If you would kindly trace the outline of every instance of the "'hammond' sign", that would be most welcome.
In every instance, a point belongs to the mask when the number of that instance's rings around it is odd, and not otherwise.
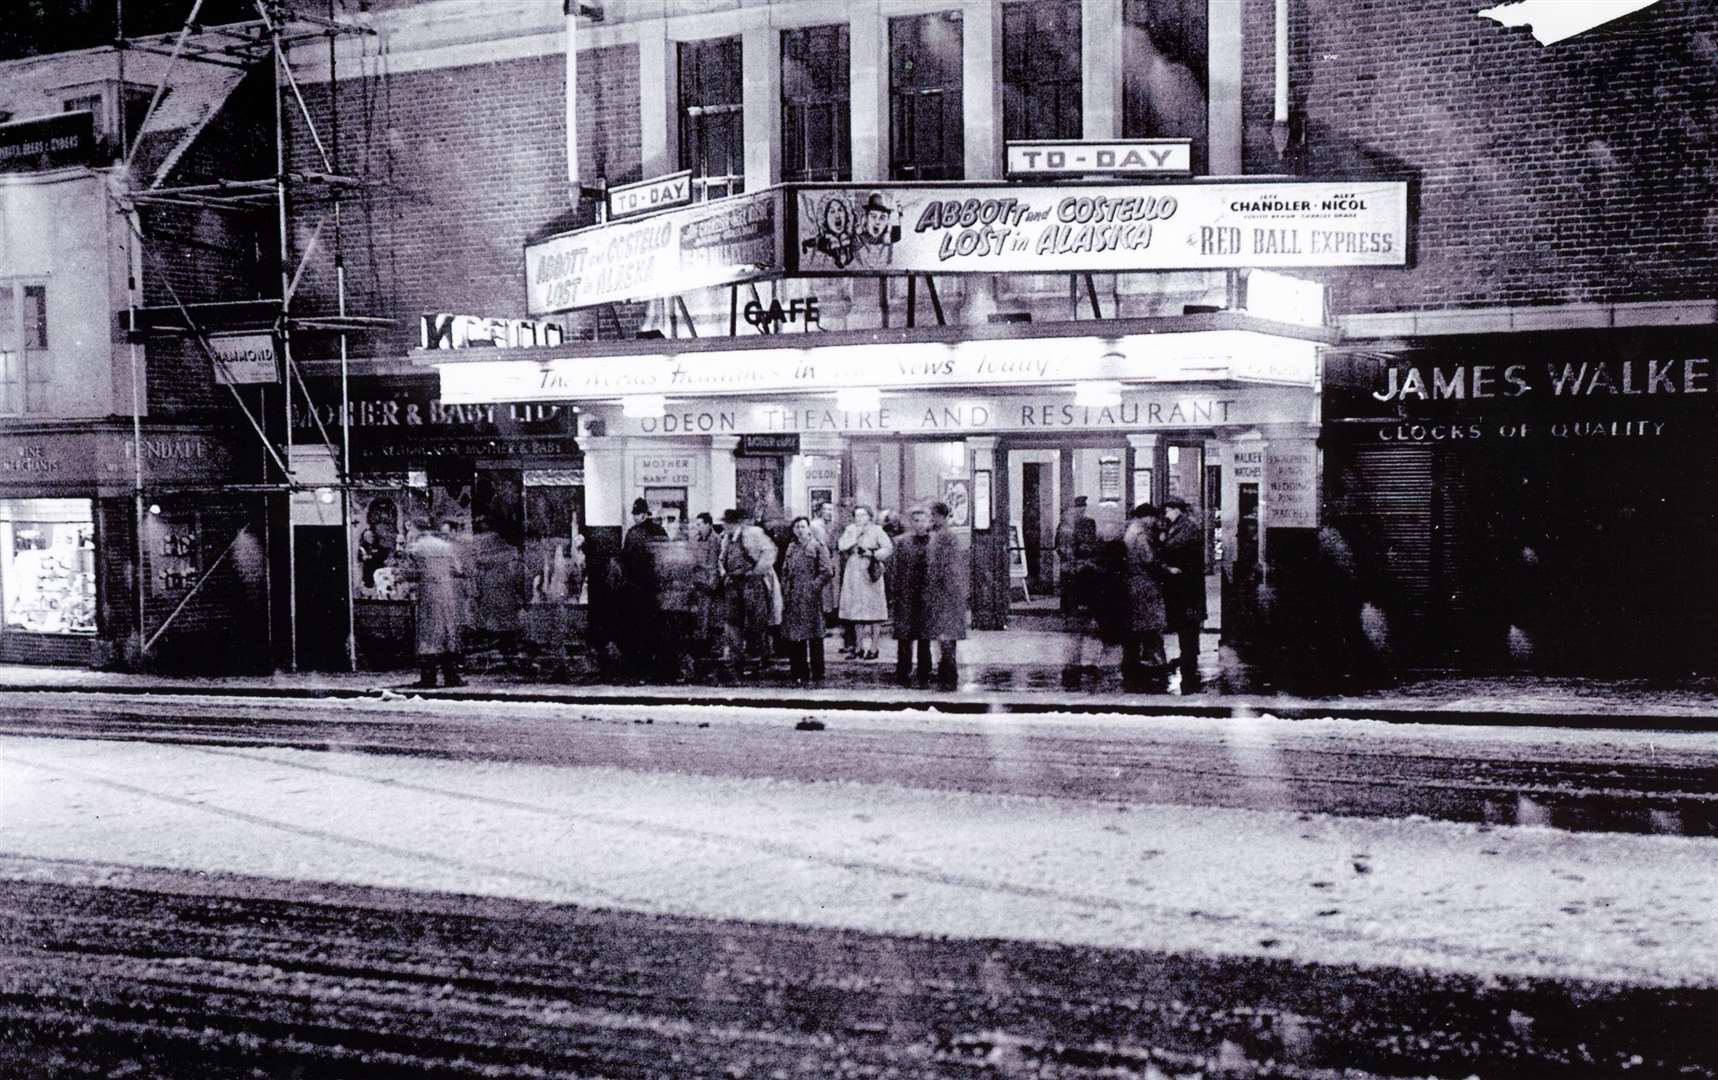
[[[781,242],[782,195],[779,189],[751,195],[741,195],[624,222],[569,233],[525,248],[529,313],[535,316],[605,303],[662,296],[779,272],[782,267]]]
[[[1113,272],[1261,267],[1403,266],[1407,248],[1407,184],[1402,182],[1281,182],[1253,183],[1071,186],[988,185],[800,186],[795,189],[797,220],[792,271],[801,274],[1004,272],[1038,273]]]
[[[208,343],[215,359],[215,377],[217,384],[234,385],[271,384],[278,381],[278,370],[273,336],[269,334],[211,337]]]

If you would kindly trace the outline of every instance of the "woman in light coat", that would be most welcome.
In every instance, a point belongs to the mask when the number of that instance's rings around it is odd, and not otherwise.
[[[839,541],[839,549],[847,558],[840,594],[839,617],[856,625],[858,658],[875,660],[878,656],[878,633],[880,624],[889,618],[885,580],[886,562],[893,552],[893,542],[874,520],[869,506],[855,507],[854,519],[843,532]]]

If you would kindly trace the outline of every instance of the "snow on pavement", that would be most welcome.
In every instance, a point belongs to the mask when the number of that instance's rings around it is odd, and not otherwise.
[[[1563,976],[1652,985],[1718,985],[1718,842],[1695,838],[1565,833],[1550,829],[1152,805],[1121,805],[844,782],[811,782],[320,752],[13,738],[0,741],[0,852],[17,856],[485,895],[703,917],[792,923],[888,933],[1010,939],[1428,969],[1477,975]]]

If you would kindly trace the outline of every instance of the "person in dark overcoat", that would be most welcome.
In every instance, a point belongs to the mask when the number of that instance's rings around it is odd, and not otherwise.
[[[920,686],[928,685],[932,669],[930,639],[925,628],[924,604],[927,584],[927,544],[931,518],[927,509],[918,506],[909,513],[909,529],[894,538],[896,551],[888,564],[887,579],[890,589],[888,600],[896,643],[896,682],[904,687],[912,682],[915,656],[917,660],[917,681]]]
[[[801,516],[792,521],[792,536],[782,557],[780,582],[783,593],[783,615],[781,635],[787,649],[794,678],[799,683],[820,682],[825,675],[823,588],[835,576],[834,558],[814,533],[808,518]]]
[[[446,534],[434,530],[429,520],[421,519],[415,523],[415,536],[407,547],[408,563],[407,578],[416,583],[416,619],[415,648],[420,675],[417,687],[435,688],[438,667],[443,674],[445,685],[455,687],[465,685],[459,671],[463,653],[463,625],[465,618],[464,567],[458,547]]]
[[[967,637],[970,560],[960,539],[949,527],[950,508],[939,500],[930,506],[930,531],[926,540],[926,580],[923,605],[924,633],[927,638],[938,642],[938,682],[945,689],[953,689],[958,685],[957,642]]]
[[[736,666],[766,662],[768,658],[768,634],[772,621],[772,604],[767,575],[773,571],[777,550],[762,528],[748,522],[740,509],[724,511],[724,530],[721,536],[720,561],[728,653]]]
[[[1133,508],[1123,539],[1127,606],[1122,671],[1124,688],[1135,691],[1165,689],[1166,668],[1163,635],[1167,620],[1154,535],[1157,510],[1147,502]]]
[[[1167,627],[1176,633],[1179,646],[1178,662],[1183,692],[1199,685],[1198,657],[1202,627],[1207,616],[1204,569],[1206,540],[1203,528],[1192,513],[1189,504],[1178,496],[1164,502],[1164,516],[1167,522],[1159,544],[1158,557],[1163,567],[1164,596],[1167,614]]]

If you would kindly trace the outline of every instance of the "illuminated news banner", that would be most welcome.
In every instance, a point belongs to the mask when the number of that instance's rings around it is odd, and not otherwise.
[[[569,233],[525,247],[529,315],[538,316],[606,303],[657,297],[779,273],[783,268],[781,249],[782,191],[778,188],[755,194],[741,195]]]
[[[790,272],[811,275],[871,273],[1047,273],[1351,266],[1403,266],[1408,256],[1407,185],[1405,181],[1325,182],[1269,182],[1085,185],[962,184],[910,185],[801,185],[793,188],[796,213]]]

